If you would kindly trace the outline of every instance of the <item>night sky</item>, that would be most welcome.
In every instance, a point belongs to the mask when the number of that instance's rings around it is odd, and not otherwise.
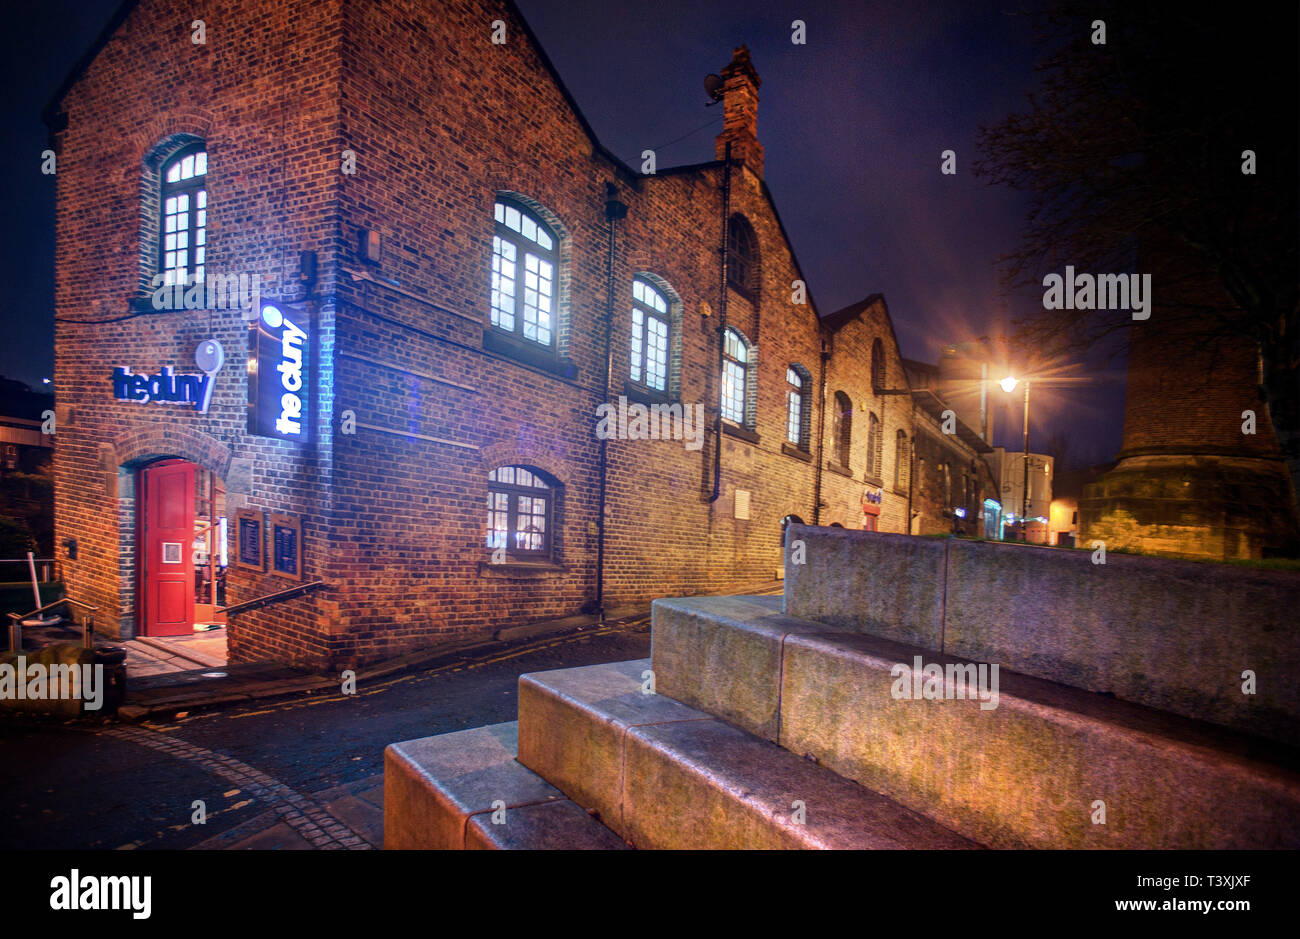
[[[713,140],[721,125],[721,106],[706,107],[703,78],[725,66],[735,45],[747,43],[760,76],[759,137],[765,148],[765,175],[821,313],[826,314],[878,291],[886,296],[904,356],[936,362],[941,345],[1004,331],[1011,317],[1033,311],[1042,295],[1001,296],[995,260],[1016,246],[1027,203],[1018,193],[989,187],[971,173],[976,129],[1022,107],[1035,84],[1033,34],[1026,18],[1006,12],[1020,3],[935,2],[843,3],[813,2],[518,0],[518,5],[601,141],[631,167],[640,167],[642,150],[655,149],[659,168],[714,159]],[[54,181],[38,172],[47,135],[39,113],[72,66],[111,17],[120,0],[43,0],[6,16],[0,58],[6,92],[0,104],[6,145],[0,151],[0,283],[5,284],[0,374],[36,385],[52,373]],[[1071,436],[1071,463],[1109,460],[1120,445],[1124,377],[1121,364],[1089,369],[1090,383],[1067,390],[1034,387],[1031,449],[1042,449],[1052,430]],[[1020,397],[993,392],[1010,406],[998,417],[995,443],[1020,449]],[[957,151],[957,176],[940,174],[940,152]],[[791,21],[806,23],[807,45],[791,44]]]

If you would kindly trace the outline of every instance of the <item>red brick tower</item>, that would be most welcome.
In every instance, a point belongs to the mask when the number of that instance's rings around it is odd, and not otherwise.
[[[1132,323],[1124,432],[1118,465],[1096,483],[1086,486],[1079,504],[1080,544],[1085,547],[1094,539],[1104,540],[1108,547],[1128,547],[1146,552],[1209,558],[1263,557],[1284,548],[1291,537],[1294,516],[1289,481],[1273,427],[1259,393],[1258,349],[1249,335],[1235,323],[1240,316],[1215,280],[1176,262],[1151,264],[1153,301],[1148,320]],[[1254,412],[1254,433],[1249,433],[1249,416],[1243,412]]]

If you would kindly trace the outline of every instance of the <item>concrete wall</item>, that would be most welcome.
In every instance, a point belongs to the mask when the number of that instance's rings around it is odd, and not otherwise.
[[[787,562],[785,608],[787,615],[839,625],[1055,681],[1291,743],[1300,743],[1300,688],[1292,679],[1300,668],[1300,647],[1295,638],[1295,609],[1300,600],[1300,574],[1164,559],[1109,554],[1103,564],[1092,564],[1093,552],[1042,549],[1024,545],[915,538],[794,526],[788,535],[791,553],[803,544],[805,564]],[[1255,694],[1243,694],[1243,671],[1255,672]]]

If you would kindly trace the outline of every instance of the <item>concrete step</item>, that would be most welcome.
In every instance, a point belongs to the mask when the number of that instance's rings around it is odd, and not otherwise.
[[[1300,643],[1295,642],[1295,611],[1300,602],[1300,573],[1113,553],[1097,564],[1094,552],[945,538],[937,539],[797,525],[787,530],[790,558],[786,566],[784,610],[790,615],[978,661],[997,662],[1020,673],[1094,691],[1300,748]],[[1247,670],[1253,675],[1253,689],[1242,693]]]
[[[644,693],[643,682],[650,663],[647,659],[521,675],[519,683],[519,761],[558,787],[579,806],[594,811],[603,823],[639,849],[763,849],[828,848],[871,849],[979,847],[914,811],[748,733],[662,695]]]
[[[718,597],[655,601],[651,660],[658,691],[691,707],[713,714],[894,799],[981,843],[999,847],[1244,849],[1300,847],[1300,758],[1294,749],[1205,723],[999,668],[997,702],[955,699],[956,684],[947,667],[970,664],[917,647],[785,615],[770,598]],[[906,699],[893,694],[912,691],[915,656],[943,668],[942,698]],[[521,759],[528,761],[527,732],[521,723]]]
[[[627,849],[625,842],[555,788],[515,761],[518,723],[510,722],[393,744],[385,749],[384,796],[384,848],[389,849],[530,849],[591,850]]]

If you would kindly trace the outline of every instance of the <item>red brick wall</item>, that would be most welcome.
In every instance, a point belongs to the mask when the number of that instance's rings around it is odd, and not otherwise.
[[[732,171],[731,208],[755,228],[762,253],[758,297],[719,293],[724,169],[715,164],[643,178],[626,171],[595,147],[510,8],[489,2],[222,5],[210,11],[208,47],[189,44],[190,11],[161,1],[142,4],[66,99],[69,127],[59,138],[58,312],[61,319],[122,316],[136,297],[157,197],[144,160],[162,141],[187,133],[209,141],[210,270],[259,272],[267,297],[296,299],[298,251],[318,251],[320,276],[314,298],[317,444],[310,452],[246,434],[245,325],[240,312],[179,312],[96,326],[59,324],[55,368],[61,418],[56,448],[59,538],[78,537],[82,556],[67,565],[71,593],[112,610],[103,621],[127,634],[134,614],[131,475],[139,462],[182,455],[216,471],[226,481],[230,517],[242,506],[302,515],[306,576],[328,582],[328,590],[233,619],[231,658],[341,664],[369,660],[518,621],[572,614],[595,599],[600,446],[594,431],[604,380],[609,267],[604,187],[612,182],[629,210],[616,235],[610,397],[617,397],[627,376],[631,279],[654,274],[680,303],[680,402],[704,405],[709,431],[699,451],[675,441],[610,441],[605,596],[609,607],[682,593],[746,591],[776,586],[782,516],[815,517],[818,425],[826,423],[817,389],[823,333],[812,307],[790,302],[798,270],[758,178],[740,167]],[[560,234],[560,348],[575,370],[562,376],[486,348],[493,201],[499,192],[516,193],[543,208]],[[906,491],[892,490],[896,430],[913,437],[909,397],[874,394],[869,377],[871,340],[885,341],[888,389],[907,388],[887,315],[877,304],[837,333],[826,395],[843,388],[855,403],[850,479],[823,471],[821,522],[862,527],[867,409],[883,416],[884,531],[905,531]],[[545,570],[489,566],[483,535],[488,471],[504,464],[534,465],[559,481],[555,565]],[[197,343],[212,334],[224,342],[228,359],[209,415],[115,402],[108,379],[112,365],[187,367]],[[719,497],[712,502],[718,344],[723,310],[757,348],[756,435],[723,435]],[[809,371],[805,405],[813,409],[810,461],[785,451],[786,369],[793,362]],[[231,568],[228,597],[233,604],[290,583]],[[359,232],[380,231],[384,257],[376,266],[358,256]],[[735,519],[736,490],[752,492],[749,520]],[[339,172],[344,149],[356,153],[357,174]],[[506,45],[489,41],[496,18],[507,23]]]

